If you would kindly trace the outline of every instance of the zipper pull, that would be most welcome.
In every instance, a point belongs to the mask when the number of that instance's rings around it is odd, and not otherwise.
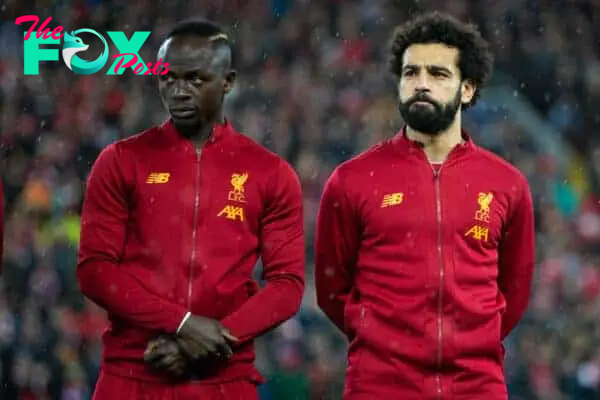
[[[436,164],[430,163],[430,166],[432,170],[434,176],[434,180],[436,180],[439,178],[441,170],[443,167],[443,163],[441,164]]]

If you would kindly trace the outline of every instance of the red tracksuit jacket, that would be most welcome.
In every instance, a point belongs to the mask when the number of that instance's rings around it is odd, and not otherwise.
[[[516,325],[527,307],[534,264],[534,222],[531,196],[526,178],[507,162],[477,146],[465,135],[466,141],[455,148],[439,170],[432,168],[421,148],[402,133],[338,167],[326,183],[318,216],[316,242],[316,286],[318,303],[324,312],[347,336],[350,341],[345,399],[411,400],[436,399],[466,399],[507,400],[504,377],[502,340]]]
[[[210,139],[201,151],[196,151],[192,143],[178,134],[169,121],[161,126],[108,146],[97,159],[89,176],[83,205],[81,239],[78,260],[77,274],[82,293],[109,311],[111,326],[104,336],[103,369],[109,373],[150,380],[162,380],[143,364],[143,353],[149,340],[161,332],[174,333],[188,310],[195,314],[217,319],[242,341],[234,348],[234,357],[205,380],[214,382],[240,378],[260,381],[261,377],[253,366],[254,355],[252,340],[297,313],[303,292],[305,255],[301,188],[296,174],[285,161],[234,130],[229,124],[216,126]],[[252,277],[252,272],[260,255],[262,259],[265,285],[260,291]]]

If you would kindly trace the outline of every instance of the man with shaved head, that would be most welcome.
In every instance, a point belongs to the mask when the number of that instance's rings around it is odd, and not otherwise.
[[[166,65],[158,76],[158,87],[162,101],[170,116],[164,123],[125,140],[115,142],[101,152],[88,178],[82,216],[82,228],[77,270],[78,279],[82,293],[108,311],[111,324],[103,338],[104,350],[100,377],[95,389],[94,399],[258,399],[256,387],[263,379],[254,367],[253,339],[270,330],[296,313],[300,305],[304,284],[304,250],[302,198],[299,181],[294,171],[284,160],[234,130],[223,114],[223,101],[235,82],[231,44],[227,35],[219,26],[204,20],[182,22],[171,31],[156,56]],[[266,284],[261,290],[251,276],[259,256],[262,260],[262,276]]]

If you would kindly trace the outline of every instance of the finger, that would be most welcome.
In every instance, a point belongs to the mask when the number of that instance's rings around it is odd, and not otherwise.
[[[153,342],[158,346],[160,346],[165,344],[167,340],[166,339],[164,336],[160,336],[153,340]]]
[[[208,357],[210,353],[209,352],[206,348],[202,347],[194,359],[196,360]]]
[[[239,340],[240,339],[236,337],[231,334],[228,330],[225,329],[221,331],[221,333],[223,336],[223,337],[232,342],[238,342]]]
[[[168,364],[166,363],[171,364],[177,361],[178,360],[184,359],[184,355],[182,351],[177,345],[175,342],[168,343],[166,356],[163,363]]]
[[[145,353],[144,356],[144,362],[149,363],[153,363],[157,361],[157,358],[158,360],[160,356],[156,354],[152,353]]]
[[[179,338],[177,338],[176,341],[179,348],[181,352],[182,352],[188,356],[191,357],[193,357],[193,353],[191,351],[190,346],[186,340]]]
[[[223,342],[219,344],[218,349],[218,353],[221,359],[229,359],[233,354],[233,352],[230,346],[227,342]]]
[[[172,352],[174,344],[172,344],[166,341],[160,341],[157,345],[149,346],[144,354],[145,358],[152,360],[158,357],[161,357]]]
[[[158,340],[153,340],[149,342],[145,351],[145,353],[151,353],[155,351],[160,345]]]
[[[180,350],[180,349],[178,345],[175,341],[168,341],[162,346],[161,347],[161,351],[165,354],[179,354]]]
[[[208,355],[208,350],[203,346],[197,344],[197,343],[193,342],[183,339],[178,339],[177,342],[180,349],[189,357],[193,359],[197,359]]]
[[[213,345],[214,343],[215,349],[214,353],[218,356],[224,357],[232,351],[225,337],[222,335],[220,330],[213,332],[213,334],[208,338]]]
[[[178,354],[170,354],[156,360],[152,363],[150,365],[154,368],[158,370],[167,371],[175,370],[180,367],[177,366],[185,363],[183,358]]]
[[[194,342],[189,342],[187,347],[193,351],[189,353],[192,358],[195,359],[203,358],[208,357],[211,353],[210,346],[205,345]]]
[[[167,372],[176,377],[183,377],[185,373],[185,364],[183,363],[176,363],[172,365],[167,369]]]
[[[208,353],[209,354],[217,354],[219,351],[219,344],[215,341],[211,341],[203,343],[204,347]]]
[[[152,368],[157,370],[164,369],[163,362],[163,357],[160,358],[156,358],[152,360],[148,361],[148,365]]]
[[[171,366],[177,362],[177,357],[173,355],[166,355],[166,356],[160,359],[157,363],[161,369],[167,369],[171,368]]]
[[[148,364],[153,370],[160,371],[162,371],[166,368],[159,362],[162,360],[157,360]]]
[[[171,375],[177,377],[181,377],[183,374],[183,370],[175,367],[172,367],[164,370]]]
[[[149,341],[147,346],[146,351],[154,351],[160,348],[165,346],[168,342],[166,338],[162,337],[159,337]]]
[[[149,363],[156,362],[157,359],[159,359],[164,356],[163,352],[160,351],[160,347],[151,351],[147,350],[144,354],[144,360]]]

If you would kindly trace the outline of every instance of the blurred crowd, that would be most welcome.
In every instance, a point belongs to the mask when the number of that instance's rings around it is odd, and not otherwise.
[[[533,297],[528,315],[508,341],[506,366],[511,398],[533,400],[600,399],[600,147],[595,130],[600,118],[600,7],[596,1],[526,0],[385,1],[381,0],[217,0],[189,1],[14,0],[2,2],[0,29],[1,174],[6,190],[7,233],[0,291],[0,399],[70,400],[89,399],[98,372],[105,313],[79,295],[74,275],[79,229],[79,213],[86,175],[100,150],[113,141],[136,133],[165,119],[152,76],[104,75],[109,66],[90,76],[75,75],[61,62],[42,62],[39,75],[23,75],[23,28],[13,23],[20,15],[37,14],[42,21],[51,15],[50,29],[62,24],[70,31],[88,27],[102,33],[113,30],[153,32],[139,54],[147,62],[152,60],[164,33],[178,20],[194,15],[204,15],[225,25],[235,40],[238,84],[227,100],[228,115],[236,127],[290,161],[298,171],[304,188],[308,254],[306,299],[297,316],[257,342],[258,365],[270,382],[261,388],[262,399],[339,399],[345,367],[345,341],[316,308],[311,280],[314,219],[323,183],[335,165],[395,132],[400,126],[392,80],[385,68],[386,44],[392,28],[422,10],[443,10],[480,25],[496,55],[496,69],[512,77],[518,91],[573,149],[579,170],[566,171],[502,111],[483,102],[466,113],[466,123],[475,140],[516,164],[530,179],[536,203],[539,254]],[[568,177],[583,176],[576,184]]]

